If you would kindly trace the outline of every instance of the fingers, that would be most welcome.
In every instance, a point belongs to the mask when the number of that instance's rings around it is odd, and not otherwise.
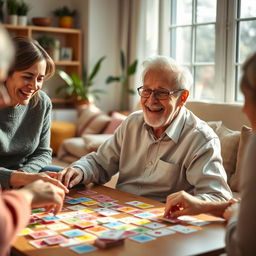
[[[168,216],[173,212],[179,209],[179,207],[181,204],[181,202],[180,197],[178,193],[174,193],[174,194],[168,196],[167,199],[166,205],[165,208],[164,217],[167,217]]]
[[[64,190],[65,193],[68,193],[69,191],[60,181],[47,175],[44,173],[40,173],[39,175],[41,176],[42,180],[46,181],[44,182],[49,182],[60,188]]]
[[[58,179],[62,181],[62,182],[66,187],[70,188],[82,181],[83,176],[83,172],[82,170],[78,168],[69,167],[60,172]]]

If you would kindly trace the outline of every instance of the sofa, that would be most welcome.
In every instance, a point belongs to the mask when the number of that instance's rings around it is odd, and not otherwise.
[[[213,103],[198,101],[189,101],[185,106],[201,119],[206,121],[219,137],[220,139],[223,162],[227,175],[229,184],[233,192],[239,192],[239,178],[241,174],[242,159],[245,146],[251,133],[249,122],[242,110],[242,104],[231,104]],[[112,115],[108,116],[94,106],[90,109],[84,110],[78,115],[77,128],[77,137],[65,139],[62,143],[58,151],[57,159],[55,158],[53,162],[63,166],[67,166],[71,162],[76,160],[82,156],[94,151],[96,151],[99,146],[112,135],[115,130],[127,116],[125,116],[115,112]],[[106,184],[111,187],[115,187],[118,175],[115,175],[111,181]],[[97,116],[93,118],[93,114],[89,113],[91,111]],[[87,124],[91,122],[91,126]]]

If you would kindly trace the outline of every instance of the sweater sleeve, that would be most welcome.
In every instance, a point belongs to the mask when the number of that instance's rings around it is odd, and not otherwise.
[[[15,170],[11,170],[6,168],[0,167],[0,184],[2,188],[7,189],[5,188],[10,188],[10,179],[11,175],[14,171]]]
[[[246,150],[244,159],[243,160],[243,167],[241,179],[241,198],[240,209],[239,214],[237,220],[233,219],[229,222],[227,236],[226,235],[227,250],[228,254],[233,256],[242,255],[251,256],[255,255],[256,249],[255,237],[256,221],[255,222],[256,210],[255,198],[256,188],[255,184],[256,178],[256,170],[255,172],[256,160],[255,156],[256,148],[256,133],[251,138],[250,142]]]
[[[18,232],[27,225],[29,218],[31,209],[30,206],[22,195],[17,191],[14,190],[10,191],[1,193],[0,191],[0,231],[2,235],[0,237],[0,241],[1,255],[7,255],[7,253],[11,244],[14,240]]]
[[[35,151],[28,158],[26,163],[22,168],[23,171],[31,173],[34,172],[39,172],[42,168],[51,163],[52,156],[51,158],[52,151],[50,147],[50,141],[51,119],[51,112],[52,106],[49,97],[44,95],[41,100],[44,101],[43,105],[45,109],[44,114],[43,124],[41,128],[40,139],[39,143]]]

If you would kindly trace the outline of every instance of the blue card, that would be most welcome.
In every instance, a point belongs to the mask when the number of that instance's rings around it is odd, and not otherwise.
[[[128,238],[137,242],[143,243],[146,242],[148,242],[156,239],[152,237],[147,235],[142,234],[140,235],[135,236]]]
[[[66,203],[73,204],[79,204],[80,202],[80,201],[75,199],[71,199],[71,200],[66,201]]]
[[[60,219],[56,216],[46,216],[41,218],[44,220],[47,221],[53,221],[58,220]]]
[[[84,235],[87,234],[83,231],[78,229],[75,229],[71,230],[63,232],[61,233],[64,235],[71,238],[71,237],[75,237]]]
[[[75,198],[75,200],[81,202],[92,201],[92,199],[84,197],[78,197],[80,198]]]
[[[114,229],[118,227],[126,225],[124,223],[117,221],[114,222],[110,222],[103,225],[104,226],[109,228]]]
[[[85,245],[76,246],[69,248],[75,252],[80,254],[93,251],[96,250],[97,250],[97,248],[89,244],[83,244]]]

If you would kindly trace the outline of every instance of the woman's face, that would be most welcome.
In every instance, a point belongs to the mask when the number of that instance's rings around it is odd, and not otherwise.
[[[32,97],[36,92],[42,88],[43,82],[45,77],[46,69],[46,62],[45,60],[41,60],[32,65],[31,67],[25,70],[19,71],[15,71],[12,75],[7,78],[6,82],[6,86],[11,99],[11,104],[12,106],[16,106],[18,104],[23,105],[27,105]]]

